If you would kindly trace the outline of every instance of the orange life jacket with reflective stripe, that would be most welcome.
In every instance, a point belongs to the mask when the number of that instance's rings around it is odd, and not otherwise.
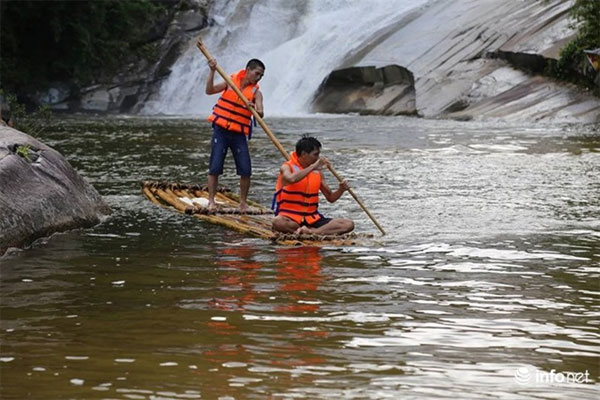
[[[319,193],[321,185],[321,172],[316,170],[310,172],[305,178],[295,183],[283,186],[281,171],[279,174],[276,186],[276,191],[274,197],[275,215],[283,215],[293,220],[299,224],[305,223],[311,225],[319,220],[323,217],[318,211]],[[296,152],[292,152],[290,160],[285,163],[294,172],[304,169],[299,163]]]
[[[252,114],[245,106],[242,100],[238,96],[233,89],[227,87],[213,108],[213,111],[207,120],[227,130],[242,133],[248,136],[251,132]],[[254,102],[255,94],[259,87],[257,83],[246,86],[242,91],[241,85],[246,73],[245,69],[231,76],[233,83],[238,87],[249,102]]]

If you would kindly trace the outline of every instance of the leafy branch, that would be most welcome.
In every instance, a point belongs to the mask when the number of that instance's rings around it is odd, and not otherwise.
[[[17,100],[17,97],[13,94],[8,94],[6,98],[10,111],[10,119],[12,120],[14,128],[33,136],[35,136],[44,130],[52,115],[50,108],[46,105],[42,105],[35,112],[28,113],[25,106]],[[0,90],[0,96],[2,93]]]

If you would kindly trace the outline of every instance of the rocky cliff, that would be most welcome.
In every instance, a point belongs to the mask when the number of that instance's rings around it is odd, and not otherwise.
[[[316,87],[322,76],[331,70],[314,95],[313,111],[320,112],[396,115],[401,114],[460,119],[495,118],[506,120],[540,120],[590,123],[600,121],[600,100],[584,89],[548,78],[542,74],[547,66],[558,59],[560,49],[576,35],[567,13],[574,0],[433,0],[423,7],[411,10],[399,20],[371,34],[348,53],[333,71],[330,65],[312,87]],[[166,102],[158,89],[171,73],[173,66],[204,28],[226,31],[220,44],[229,48],[236,35],[254,43],[247,27],[266,23],[262,20],[234,20],[264,14],[268,11],[252,13],[240,10],[281,7],[273,11],[276,16],[301,4],[300,10],[288,14],[297,16],[313,3],[309,1],[295,3],[294,7],[266,1],[232,2],[231,21],[221,15],[214,15],[221,23],[211,24],[212,0],[170,0],[169,13],[157,28],[153,39],[158,56],[155,61],[140,60],[132,63],[119,75],[74,92],[60,85],[40,96],[56,110],[98,112],[137,113],[148,104]],[[198,93],[199,76],[190,63],[184,63],[174,91],[179,97],[184,88],[194,85],[194,93]],[[270,38],[261,36],[264,32],[259,29],[255,32],[262,47],[269,49]],[[270,31],[283,21],[266,19]],[[319,35],[313,35],[309,40],[327,40]],[[184,107],[176,107],[174,113],[181,113]],[[288,42],[296,40],[290,32]],[[596,82],[600,83],[600,74],[596,73]]]
[[[403,66],[415,76],[414,92],[407,95],[416,97],[416,109],[419,115],[426,117],[445,117],[461,119],[490,118],[587,122],[600,122],[600,99],[573,85],[557,82],[540,75],[548,63],[558,58],[561,47],[574,37],[575,32],[569,25],[568,11],[572,2],[564,0],[548,1],[440,0],[422,10],[404,25],[385,31],[350,58],[340,71],[334,71],[337,80],[352,68],[379,68],[391,65]],[[361,110],[337,87],[324,84],[315,99],[315,111],[329,111],[331,106],[323,102],[322,98],[334,98],[342,104],[353,104],[349,107],[337,108],[336,112],[388,113],[390,104],[379,110],[365,107]],[[365,104],[375,102],[384,92],[372,90],[369,101],[364,100]]]
[[[162,82],[171,72],[171,66],[187,47],[189,40],[198,35],[198,31],[208,25],[207,9],[213,0],[162,0],[166,9],[162,18],[157,21],[153,31],[149,32],[146,45],[153,50],[154,55],[144,59],[138,58],[130,59],[117,75],[108,77],[98,77],[94,83],[85,87],[75,87],[69,82],[58,83],[48,90],[37,95],[39,103],[49,105],[52,110],[69,112],[118,113],[137,113],[146,101],[156,93]]]

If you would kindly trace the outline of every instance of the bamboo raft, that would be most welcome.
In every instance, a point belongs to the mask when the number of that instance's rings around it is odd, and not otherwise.
[[[215,198],[217,205],[217,212],[208,212],[208,190],[205,186],[153,181],[144,181],[142,185],[142,192],[150,201],[159,206],[192,216],[206,222],[227,227],[245,234],[265,239],[281,245],[312,245],[321,246],[325,245],[346,246],[357,244],[361,238],[369,238],[374,235],[362,233],[350,233],[342,235],[302,235],[277,233],[271,230],[271,226],[274,216],[272,211],[253,201],[248,201],[248,209],[246,213],[239,213],[239,197],[226,188],[218,188]]]

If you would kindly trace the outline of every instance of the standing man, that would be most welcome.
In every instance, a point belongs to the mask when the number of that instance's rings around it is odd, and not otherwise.
[[[234,90],[228,87],[226,81],[214,85],[214,73],[217,65],[216,60],[212,59],[208,62],[210,69],[206,84],[206,94],[210,95],[223,92],[213,108],[213,112],[208,119],[212,123],[213,131],[208,179],[209,199],[208,209],[213,212],[216,208],[215,195],[219,177],[223,172],[223,166],[228,147],[231,149],[236,166],[237,175],[240,176],[240,211],[244,213],[247,209],[247,198],[250,186],[251,164],[248,142],[252,129],[252,114],[237,95]],[[259,59],[251,59],[244,69],[231,76],[233,83],[237,86],[260,116],[263,117],[263,97],[257,82],[264,76],[265,66]]]
[[[354,228],[353,220],[338,218],[327,218],[318,212],[319,190],[330,203],[336,202],[349,187],[346,181],[341,182],[337,190],[333,192],[325,182],[320,170],[322,166],[329,166],[329,161],[325,158],[320,157],[321,144],[316,138],[305,135],[296,143],[296,151],[291,153],[290,160],[282,164],[278,177],[274,198],[275,212],[276,217],[273,221],[272,227],[274,231],[285,233],[331,235],[351,232]]]

